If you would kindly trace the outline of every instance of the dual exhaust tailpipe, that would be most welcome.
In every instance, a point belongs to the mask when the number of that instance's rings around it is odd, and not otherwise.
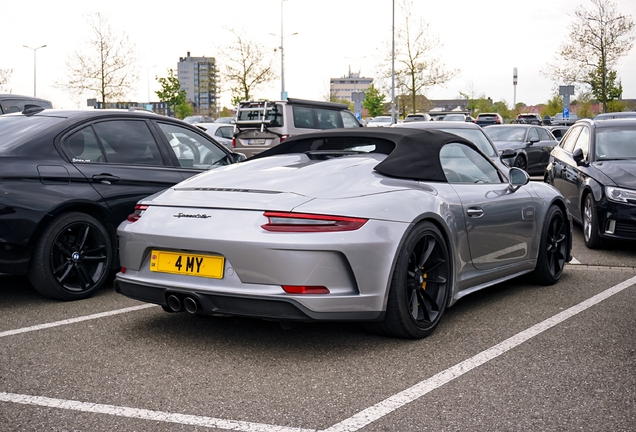
[[[196,314],[199,308],[198,302],[194,297],[190,296],[179,296],[174,294],[170,294],[167,298],[167,303],[168,309],[172,312],[180,312],[184,310],[191,314]]]

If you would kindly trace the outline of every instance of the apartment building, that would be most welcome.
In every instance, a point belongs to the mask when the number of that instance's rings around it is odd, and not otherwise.
[[[217,102],[218,84],[218,72],[216,62],[214,57],[192,57],[188,51],[186,57],[180,57],[177,67],[177,75],[182,89],[186,91],[186,101],[192,104],[195,114],[217,116],[219,111]]]

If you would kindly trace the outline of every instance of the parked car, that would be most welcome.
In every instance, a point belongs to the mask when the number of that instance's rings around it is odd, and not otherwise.
[[[466,122],[467,120],[467,116],[463,114],[448,114],[438,119],[444,121],[455,121]]]
[[[0,94],[0,115],[5,114],[20,112],[31,106],[39,107],[47,109],[52,108],[52,103],[49,101],[44,99],[27,96],[11,94]]]
[[[585,244],[590,249],[602,247],[605,240],[636,240],[636,119],[594,120],[583,119],[571,128],[551,154],[545,177],[545,181],[561,191],[565,198],[568,209],[574,220],[582,225]]]
[[[499,150],[501,152],[508,149],[513,149],[515,154],[502,159],[507,165],[517,167],[526,171],[532,175],[539,175],[543,176],[549,159],[550,152],[558,143],[554,136],[544,127],[524,124],[509,124],[505,125],[494,125],[485,127],[484,130]]]
[[[430,121],[431,120],[431,116],[429,114],[425,113],[412,113],[407,115],[402,122],[406,123],[413,122]]]
[[[502,116],[498,113],[481,113],[476,116],[475,123],[480,126],[483,126],[495,124],[504,124],[505,122]]]
[[[200,115],[196,115],[194,116],[189,116],[184,118],[183,120],[187,123],[193,124],[202,123],[211,123],[215,121],[213,117]]]
[[[205,170],[234,163],[241,159],[199,129],[181,121],[151,113],[121,110],[45,110],[38,108],[22,114],[0,115],[0,273],[25,274],[39,293],[50,298],[72,300],[88,297],[102,286],[113,269],[117,267],[117,247],[115,228],[130,214],[138,200],[167,188]],[[203,154],[208,154],[206,162],[198,158]]]
[[[215,123],[224,123],[228,124],[233,122],[234,121],[234,117],[218,117],[215,121]]]
[[[236,150],[250,157],[279,144],[289,137],[322,129],[343,128],[358,128],[363,126],[345,104],[289,98],[283,101],[263,101],[241,102],[238,107],[235,123],[236,128],[234,138],[233,145]]]
[[[390,116],[376,116],[368,121],[367,123],[367,127],[388,127],[392,125],[392,117]]]
[[[563,114],[561,113],[557,113],[552,121],[552,125],[560,125],[571,126],[579,120],[578,116],[575,114],[570,113],[568,118],[563,119]]]
[[[561,141],[562,138],[568,130],[569,130],[570,126],[559,125],[557,126],[545,126],[545,128],[549,130],[556,139],[557,141]]]
[[[135,214],[118,227],[122,268],[114,282],[117,293],[161,306],[168,312],[249,316],[280,321],[365,321],[370,331],[402,338],[422,338],[434,331],[446,308],[468,293],[523,275],[531,275],[540,285],[557,283],[571,254],[571,225],[562,195],[545,183],[530,183],[526,172],[512,167],[508,181],[474,143],[444,131],[401,128],[331,130],[295,136],[239,165],[196,176],[164,192],[139,201]]]
[[[232,141],[235,129],[233,125],[225,123],[219,123],[216,122],[212,123],[197,123],[196,126],[205,131],[209,135],[213,137],[224,145],[230,149],[232,149]]]
[[[503,173],[507,173],[509,166],[503,162],[503,157],[510,157],[516,154],[514,150],[510,150],[499,152],[495,145],[481,127],[473,123],[461,122],[445,122],[434,121],[430,122],[418,122],[394,125],[391,127],[398,127],[433,130],[440,130],[457,135],[472,142],[487,156],[492,160]]]
[[[518,115],[513,123],[518,124],[523,124],[542,125],[543,121],[540,115],[535,113],[522,113]]]
[[[624,112],[602,113],[596,115],[593,119],[596,120],[614,119],[621,118],[636,118],[636,111],[624,111]]]

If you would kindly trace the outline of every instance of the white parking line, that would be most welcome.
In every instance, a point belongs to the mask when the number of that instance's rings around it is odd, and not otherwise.
[[[408,404],[451,381],[501,355],[564,321],[614,295],[636,284],[635,276],[539,323],[480,353],[370,407],[320,432],[354,432]],[[219,419],[207,417],[125,407],[43,397],[0,392],[0,401],[31,405],[105,414],[116,416],[224,429],[251,432],[307,432],[316,430]],[[137,310],[154,305],[146,305],[130,308],[37,326],[1,333],[0,336],[44,328]]]
[[[0,338],[12,335],[24,333],[70,324],[106,317],[144,309],[157,306],[153,304],[143,304],[143,305],[125,308],[101,313],[53,322],[17,329],[0,332]]]
[[[556,325],[573,316],[620,292],[636,283],[636,276],[635,276],[588,299],[521,332],[498,344],[464,361],[385,400],[325,430],[324,432],[353,432],[413,401],[485,363],[499,356]]]
[[[249,432],[307,432],[315,430],[277,426],[239,421],[224,420],[208,417],[171,413],[142,409],[90,403],[75,401],[0,392],[0,401],[40,406],[86,412],[112,415],[120,417],[124,417],[206,427]]]

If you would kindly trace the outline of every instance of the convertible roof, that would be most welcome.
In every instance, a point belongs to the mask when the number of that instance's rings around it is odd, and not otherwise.
[[[478,147],[468,140],[453,134],[439,130],[432,130],[397,128],[359,128],[354,129],[335,129],[299,135],[288,138],[282,143],[249,159],[254,159],[276,155],[299,153],[333,152],[337,156],[339,151],[347,150],[352,147],[375,144],[375,152],[389,155],[374,168],[377,172],[391,177],[430,181],[446,181],[439,155],[441,148],[448,143],[462,143],[481,153]]]

